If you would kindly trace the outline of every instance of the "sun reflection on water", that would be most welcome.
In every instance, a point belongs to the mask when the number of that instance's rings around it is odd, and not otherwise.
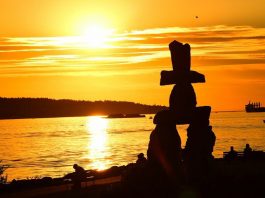
[[[88,132],[90,136],[90,140],[88,143],[88,152],[89,150],[88,158],[92,161],[91,166],[92,169],[96,169],[101,170],[106,169],[106,158],[108,153],[107,150],[107,144],[108,136],[107,134],[108,120],[98,116],[94,116],[88,118],[86,126],[87,126],[87,132]]]

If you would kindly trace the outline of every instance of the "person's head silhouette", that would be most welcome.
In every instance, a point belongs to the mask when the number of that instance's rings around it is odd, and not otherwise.
[[[79,167],[78,166],[77,164],[74,164],[73,167],[75,170]]]
[[[138,155],[138,159],[140,159],[144,157],[144,155],[145,154],[141,153],[139,154]]]

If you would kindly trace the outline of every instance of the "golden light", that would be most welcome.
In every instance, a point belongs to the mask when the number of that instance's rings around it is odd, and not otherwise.
[[[85,29],[83,35],[82,34],[82,39],[84,43],[87,47],[94,48],[103,48],[107,47],[107,44],[111,39],[112,34],[113,36],[114,30],[112,29],[107,28],[102,25],[98,24],[93,24],[95,25],[90,25],[89,27]]]
[[[107,119],[102,118],[97,116],[92,116],[94,117],[89,117],[87,123],[87,130],[90,135],[90,139],[88,147],[89,153],[89,159],[91,159],[92,163],[91,162],[92,169],[96,169],[101,170],[106,169],[106,159],[105,159],[107,155],[107,129],[108,123]]]
[[[97,116],[92,116],[88,119],[87,126],[88,130],[94,134],[95,133],[104,133],[106,132],[107,124],[107,120],[101,117]]]

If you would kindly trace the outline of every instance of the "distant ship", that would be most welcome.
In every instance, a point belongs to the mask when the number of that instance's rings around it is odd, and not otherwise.
[[[253,103],[249,102],[249,104],[245,105],[245,108],[246,112],[265,112],[265,107],[262,107],[260,102],[251,102]]]

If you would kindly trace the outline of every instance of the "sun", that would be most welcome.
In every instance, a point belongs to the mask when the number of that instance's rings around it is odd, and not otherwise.
[[[98,24],[94,24],[92,25],[91,25],[86,28],[85,28],[84,32],[82,36],[83,39],[82,39],[85,45],[91,48],[103,48],[107,47],[107,43],[111,40],[111,36],[113,35],[114,30],[109,28],[104,27],[103,25]]]

